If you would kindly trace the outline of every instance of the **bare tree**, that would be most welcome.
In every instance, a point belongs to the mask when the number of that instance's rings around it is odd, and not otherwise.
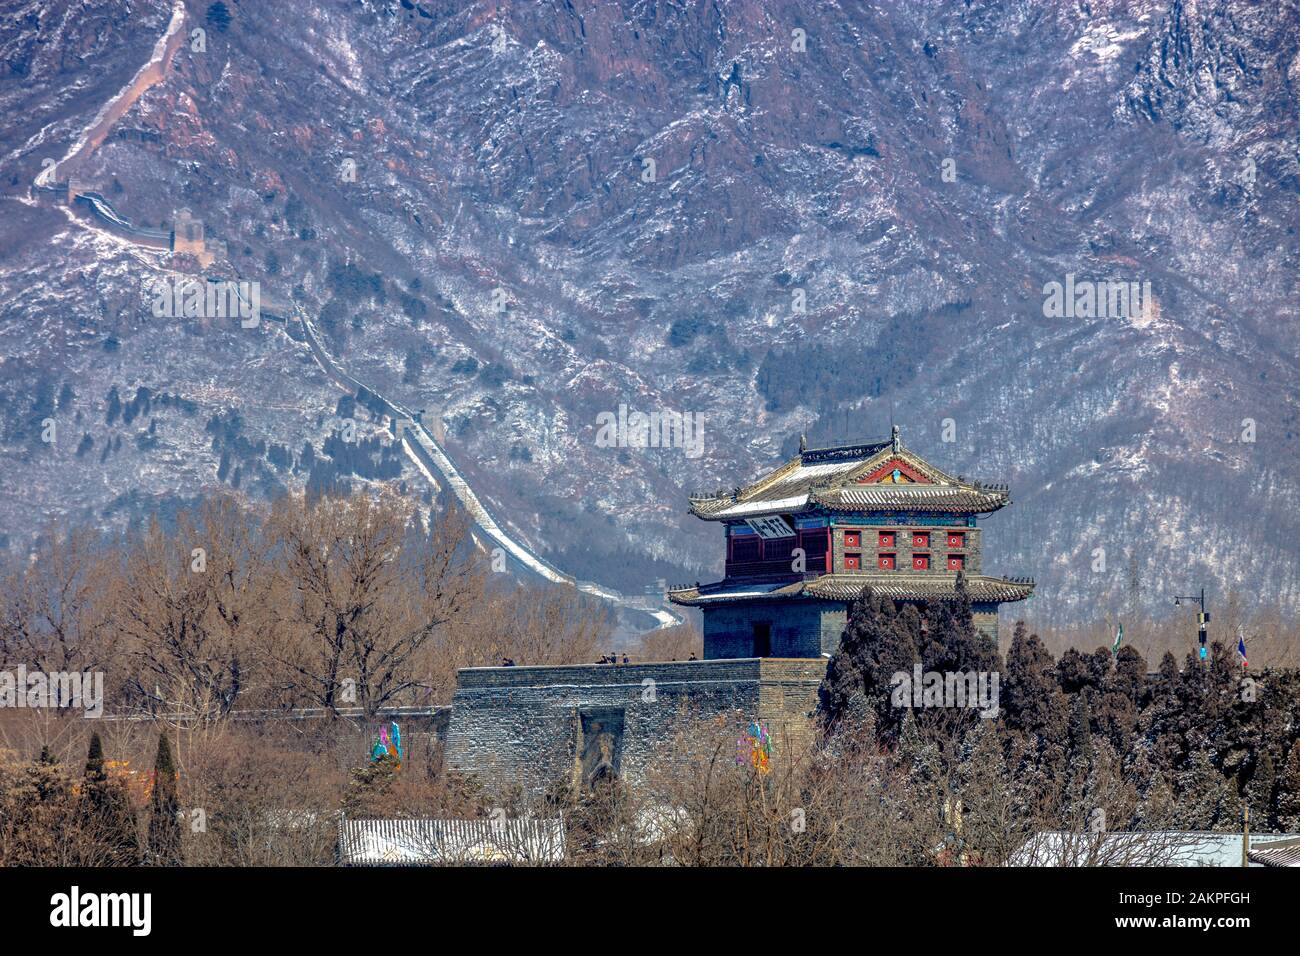
[[[340,706],[357,704],[372,718],[380,708],[429,688],[422,670],[423,654],[442,630],[459,617],[482,591],[482,568],[464,554],[469,522],[461,511],[450,511],[425,530],[408,501],[386,493],[373,499],[362,494],[345,500],[322,498],[312,503],[297,495],[278,502],[269,526],[277,557],[278,591],[285,599],[277,623],[278,637],[269,652],[299,699],[337,712]]]
[[[98,536],[86,529],[65,531],[52,524],[44,533],[30,559],[6,576],[0,594],[0,664],[20,663],[35,671],[60,672],[102,670],[113,658],[115,633],[105,595],[109,592],[109,562]]]
[[[194,524],[189,515],[179,515],[175,534],[166,534],[156,520],[135,540],[123,562],[123,576],[117,591],[115,621],[124,639],[131,672],[128,679],[128,696],[150,713],[178,715],[187,719],[201,719],[231,712],[243,686],[248,655],[234,603],[236,593],[207,570],[208,544],[235,531]],[[237,509],[225,510],[219,506],[206,516],[208,522],[228,520],[241,513]],[[236,582],[239,574],[231,569],[229,581]],[[228,562],[218,559],[218,569]]]

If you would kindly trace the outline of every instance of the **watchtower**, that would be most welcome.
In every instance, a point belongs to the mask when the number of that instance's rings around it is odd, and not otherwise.
[[[971,482],[948,475],[904,447],[896,426],[888,440],[819,449],[802,446],[797,456],[743,488],[690,496],[690,513],[725,526],[725,579],[714,584],[672,587],[667,596],[676,604],[702,608],[705,658],[780,657],[809,658],[834,653],[846,623],[849,604],[868,586],[900,603],[955,597],[958,574],[963,576],[977,627],[996,641],[999,604],[1027,599],[1033,592],[1032,580],[983,575],[981,532],[975,519],[1004,507],[1011,500],[1006,485]]]

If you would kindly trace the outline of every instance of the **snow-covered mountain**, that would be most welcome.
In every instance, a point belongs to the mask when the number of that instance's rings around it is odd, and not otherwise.
[[[1203,585],[1293,609],[1300,598],[1297,271],[1300,9],[1296,2],[839,3],[733,2],[336,2],[314,4],[186,3],[188,37],[163,81],[146,91],[75,174],[139,226],[157,229],[188,207],[229,250],[212,272],[261,282],[264,293],[309,311],[342,366],[424,416],[500,521],[564,571],[630,591],[657,578],[708,579],[722,567],[718,533],[685,515],[688,491],[743,483],[798,446],[886,436],[893,419],[909,445],[947,471],[1010,484],[1015,504],[988,521],[988,569],[1037,577],[1030,615],[1064,621]],[[28,189],[46,158],[62,158],[103,104],[146,63],[172,12],[165,1],[31,2],[0,14],[0,370],[0,526],[19,547],[51,516],[113,524],[193,498],[220,481],[263,496],[297,483],[396,479],[420,495],[428,486],[364,408],[339,397],[291,326],[153,318],[144,287],[198,263],[130,243]],[[701,447],[639,448],[601,440],[600,420],[620,410],[690,413],[704,422]],[[1121,317],[1050,308],[1044,288],[1112,281],[1150,283],[1150,307]],[[345,418],[358,421],[360,445],[337,438]],[[57,422],[57,442],[41,441],[45,420]]]

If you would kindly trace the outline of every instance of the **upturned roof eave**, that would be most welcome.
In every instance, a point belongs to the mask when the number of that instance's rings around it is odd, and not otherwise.
[[[724,514],[730,509],[745,502],[734,499],[699,499],[690,503],[688,513],[704,521],[741,521],[748,518],[777,514],[804,514],[817,511],[825,511],[846,514],[870,514],[880,512],[912,512],[920,514],[988,515],[996,512],[1012,503],[1010,496],[1004,494],[995,498],[986,506],[937,505],[927,506],[922,502],[899,501],[895,504],[884,504],[868,507],[854,506],[828,501],[812,492],[802,504],[792,507],[772,503],[772,507],[761,507],[743,514]],[[718,504],[703,511],[699,507],[706,502]],[[980,493],[989,498],[990,493],[971,489],[972,493]],[[956,486],[961,492],[967,489]]]
[[[768,473],[728,494],[692,496],[688,512],[702,520],[715,521],[736,520],[767,515],[802,513],[818,507],[849,513],[869,513],[881,511],[908,511],[921,513],[990,514],[1011,503],[1006,485],[987,485],[954,477],[899,443],[871,442],[862,445],[803,450]],[[868,488],[880,493],[885,487],[884,483],[858,484],[860,480],[892,458],[900,458],[927,478],[926,487],[943,487],[951,497],[969,496],[970,502],[928,504],[907,499],[865,507],[832,500],[834,493],[859,488]],[[777,489],[803,466],[814,467],[831,463],[817,455],[869,451],[826,484],[814,484],[801,491],[802,500],[794,505],[788,497],[777,497]],[[732,515],[724,513],[735,508],[743,508],[752,501],[753,509]],[[773,493],[770,501],[763,500],[765,492]]]
[[[838,588],[859,591],[869,586],[914,592],[895,596],[896,600],[922,600],[947,598],[945,585],[951,582],[955,587],[955,578],[916,576],[896,572],[853,574],[831,572],[812,579],[773,586],[766,591],[740,590],[733,594],[719,594],[705,589],[721,588],[725,582],[716,582],[709,585],[672,588],[667,593],[668,601],[681,606],[698,606],[721,603],[790,599],[851,600],[855,594],[841,596],[818,592]],[[1032,580],[1003,578],[996,576],[972,575],[966,577],[968,593],[975,602],[1014,603],[1032,597],[1035,585]],[[925,588],[940,585],[939,593]],[[746,588],[742,582],[734,582],[735,588]],[[981,597],[980,592],[995,592]],[[768,585],[753,585],[753,589]]]

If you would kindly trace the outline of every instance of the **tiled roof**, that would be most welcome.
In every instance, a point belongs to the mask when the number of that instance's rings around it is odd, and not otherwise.
[[[982,513],[994,511],[1009,503],[1008,492],[1000,489],[986,489],[976,486],[956,486],[913,484],[909,485],[860,485],[814,490],[810,497],[816,503],[832,509],[895,509],[909,511],[936,511],[970,513]]]
[[[674,603],[687,606],[698,606],[741,601],[798,598],[817,598],[848,601],[858,597],[866,587],[897,601],[954,598],[956,575],[939,572],[910,573],[906,572],[826,573],[810,581],[760,584],[728,582],[699,586],[681,586],[669,590],[668,597]],[[989,577],[973,575],[966,578],[967,590],[972,602],[1012,602],[1031,597],[1034,584],[1030,579]]]
[[[469,863],[561,863],[565,856],[565,831],[562,819],[342,819],[339,824],[339,861],[344,866],[409,866],[448,863],[464,864]]]
[[[1006,486],[989,486],[964,481],[944,473],[901,445],[896,436],[888,441],[801,451],[799,455],[748,485],[731,491],[693,494],[690,499],[690,512],[706,520],[738,519],[776,513],[796,513],[818,507],[840,510],[891,510],[975,514],[995,511],[1010,502]],[[860,483],[893,461],[914,480],[897,483],[873,479],[871,483]]]
[[[1248,859],[1252,862],[1275,867],[1300,867],[1300,838],[1284,839],[1266,843],[1255,837],[1248,852]]]
[[[884,572],[860,574],[845,573],[824,575],[809,583],[807,590],[810,596],[846,600],[857,597],[865,586],[870,586],[875,592],[896,600],[903,599],[952,598],[956,596],[955,574],[933,573]],[[1033,580],[971,575],[966,578],[967,591],[973,602],[1009,602],[1023,600],[1032,595]]]
[[[1105,833],[1046,831],[1033,834],[1007,861],[1006,865],[1015,867],[1150,866],[1240,867],[1243,835],[1239,833],[1180,831],[1118,831]],[[1293,863],[1266,862],[1262,857],[1267,856],[1272,860],[1284,858],[1287,847],[1300,844],[1296,834],[1251,834],[1248,859],[1252,865],[1298,865]]]

